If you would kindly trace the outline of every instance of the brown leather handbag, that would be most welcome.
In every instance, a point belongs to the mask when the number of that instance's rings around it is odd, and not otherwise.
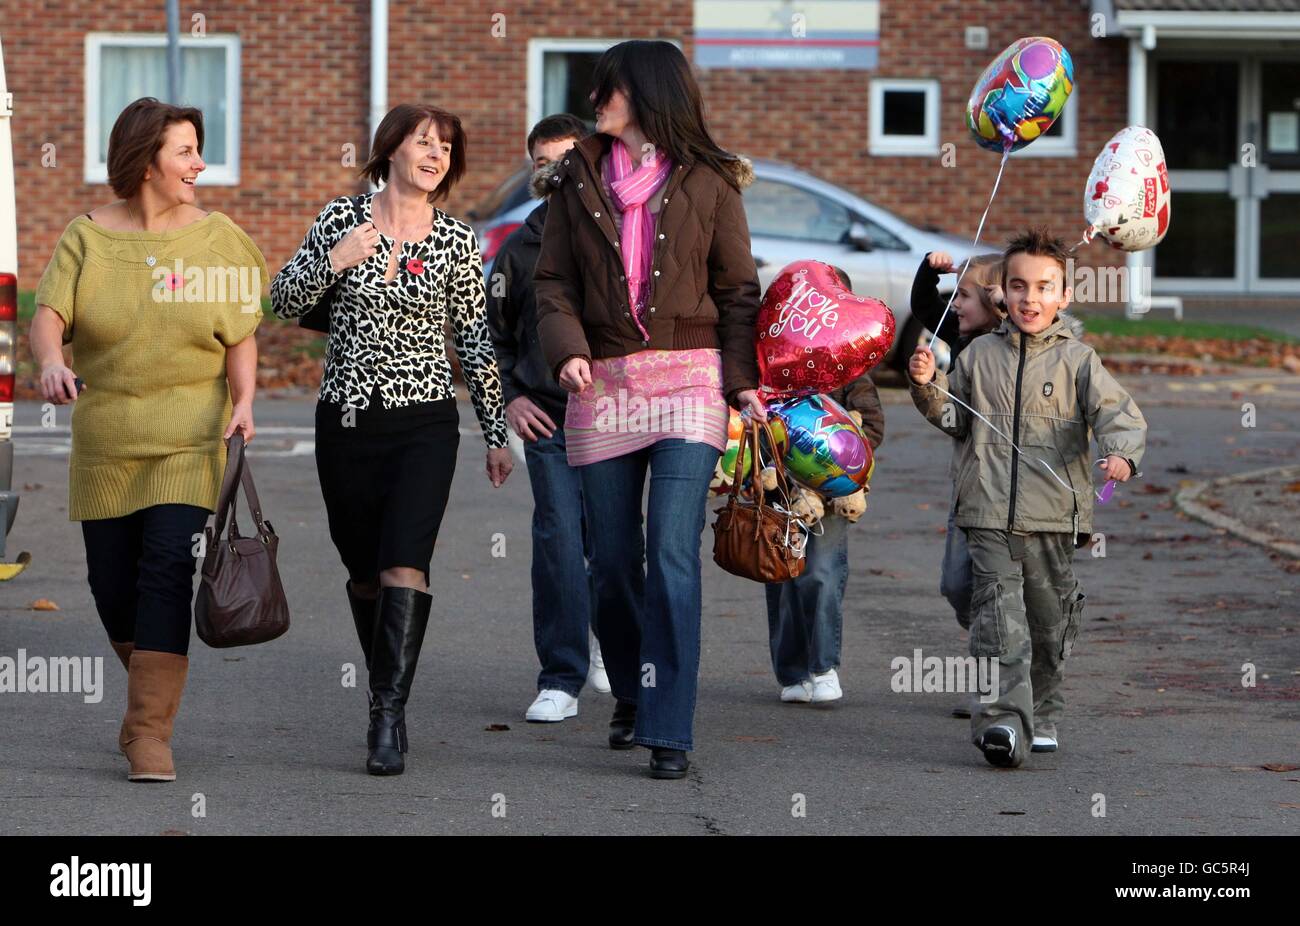
[[[245,459],[245,447],[242,435],[237,432],[229,439],[227,460],[213,525],[205,527],[205,553],[195,605],[196,630],[201,640],[212,647],[221,648],[266,642],[284,634],[289,629],[289,610],[277,567],[278,538],[269,522],[264,520],[249,466]],[[240,537],[235,514],[239,485],[243,487],[257,530],[256,537]],[[228,517],[229,533],[221,538]]]
[[[732,574],[764,583],[780,583],[799,576],[805,568],[804,546],[806,539],[800,520],[790,513],[790,489],[783,463],[779,455],[772,453],[777,479],[777,493],[784,502],[783,508],[767,504],[761,484],[759,422],[750,421],[746,437],[751,462],[748,496],[740,489],[740,474],[745,448],[743,443],[737,458],[736,474],[726,506],[716,509],[718,516],[714,524],[714,560],[722,568]],[[769,449],[777,446],[769,424],[763,422],[761,426],[766,435]]]

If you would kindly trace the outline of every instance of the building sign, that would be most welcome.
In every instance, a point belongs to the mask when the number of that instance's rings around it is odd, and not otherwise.
[[[877,66],[879,39],[879,0],[808,0],[789,2],[778,0],[694,0],[695,65],[704,68],[716,68],[873,69]]]

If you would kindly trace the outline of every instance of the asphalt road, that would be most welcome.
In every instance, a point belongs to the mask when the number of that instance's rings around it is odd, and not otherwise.
[[[578,717],[556,726],[523,723],[537,675],[530,616],[529,485],[522,465],[500,491],[490,489],[472,410],[462,402],[460,464],[433,567],[434,612],[408,713],[411,748],[406,775],[383,780],[364,775],[365,690],[341,686],[341,665],[360,660],[343,591],[344,577],[327,535],[312,458],[311,401],[261,399],[253,458],[262,501],[282,538],[281,566],[294,614],[290,634],[268,645],[219,652],[193,640],[190,677],[173,743],[180,778],[172,785],[130,785],[115,745],[126,680],[105,641],[87,587],[79,527],[66,519],[67,409],[45,430],[37,405],[20,406],[16,483],[25,489],[10,553],[30,549],[35,561],[24,575],[0,588],[0,654],[104,656],[103,701],[88,705],[80,694],[0,693],[0,834],[474,833],[751,834],[1294,834],[1300,831],[1300,577],[1263,551],[1178,515],[1170,501],[1179,482],[1276,465],[1300,455],[1300,378],[1244,374],[1236,378],[1130,381],[1152,426],[1145,475],[1097,513],[1108,555],[1075,559],[1088,602],[1083,633],[1067,668],[1062,749],[1009,772],[991,769],[968,740],[967,722],[948,716],[959,695],[891,691],[891,661],[895,656],[965,654],[964,638],[936,590],[948,496],[948,440],[921,420],[900,390],[886,390],[887,429],[866,517],[852,530],[841,676],[846,697],[829,708],[780,704],[768,663],[762,589],[714,567],[705,530],[703,657],[692,770],[685,781],[655,782],[644,776],[647,751],[611,752],[604,745],[609,696],[584,693]],[[1241,404],[1256,403],[1257,428],[1241,427]],[[58,612],[28,609],[42,596],[58,603]],[[1242,687],[1244,663],[1255,665],[1256,686]],[[497,532],[506,537],[506,557],[490,555]]]

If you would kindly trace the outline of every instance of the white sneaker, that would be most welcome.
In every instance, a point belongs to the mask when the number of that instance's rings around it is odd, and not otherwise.
[[[794,685],[787,686],[782,689],[780,697],[782,702],[791,703],[809,703],[812,699],[812,695],[813,687],[811,682],[806,679]]]
[[[540,692],[525,714],[525,719],[530,722],[559,722],[567,718],[576,716],[578,712],[578,700],[561,690],[547,689]]]
[[[811,702],[820,703],[834,701],[842,698],[843,694],[836,669],[832,669],[821,675],[813,675],[812,683]]]
[[[589,641],[589,669],[586,683],[599,693],[611,693],[611,687],[603,661],[599,643],[593,633]]]
[[[1056,736],[1046,735],[1034,735],[1032,739],[1031,752],[1054,752],[1058,750],[1058,741]]]

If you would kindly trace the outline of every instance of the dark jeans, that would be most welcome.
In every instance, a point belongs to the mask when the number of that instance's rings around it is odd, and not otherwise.
[[[534,499],[532,523],[532,590],[534,641],[541,668],[538,678],[538,690],[557,689],[577,698],[587,678],[589,654],[588,631],[592,623],[595,596],[594,581],[587,563],[591,556],[590,538],[583,512],[582,480],[580,470],[568,465],[563,427],[557,427],[551,437],[525,443],[525,456]]]
[[[666,438],[636,452],[580,467],[591,541],[596,593],[596,631],[615,698],[638,705],[634,739],[639,745],[691,750],[700,653],[701,573],[700,550],[708,488],[720,451],[705,443]],[[642,503],[647,471],[650,475],[648,509],[643,520]]]
[[[839,667],[842,633],[842,607],[848,575],[847,535],[848,521],[842,517],[828,514],[820,521],[824,533],[809,535],[804,573],[791,581],[765,585],[772,662],[775,675],[782,686],[789,686]]]
[[[136,649],[187,655],[192,617],[193,579],[198,560],[194,552],[210,511],[187,504],[161,504],[145,508],[122,517],[82,521],[89,581],[97,611],[111,641],[119,643],[134,642]]]

